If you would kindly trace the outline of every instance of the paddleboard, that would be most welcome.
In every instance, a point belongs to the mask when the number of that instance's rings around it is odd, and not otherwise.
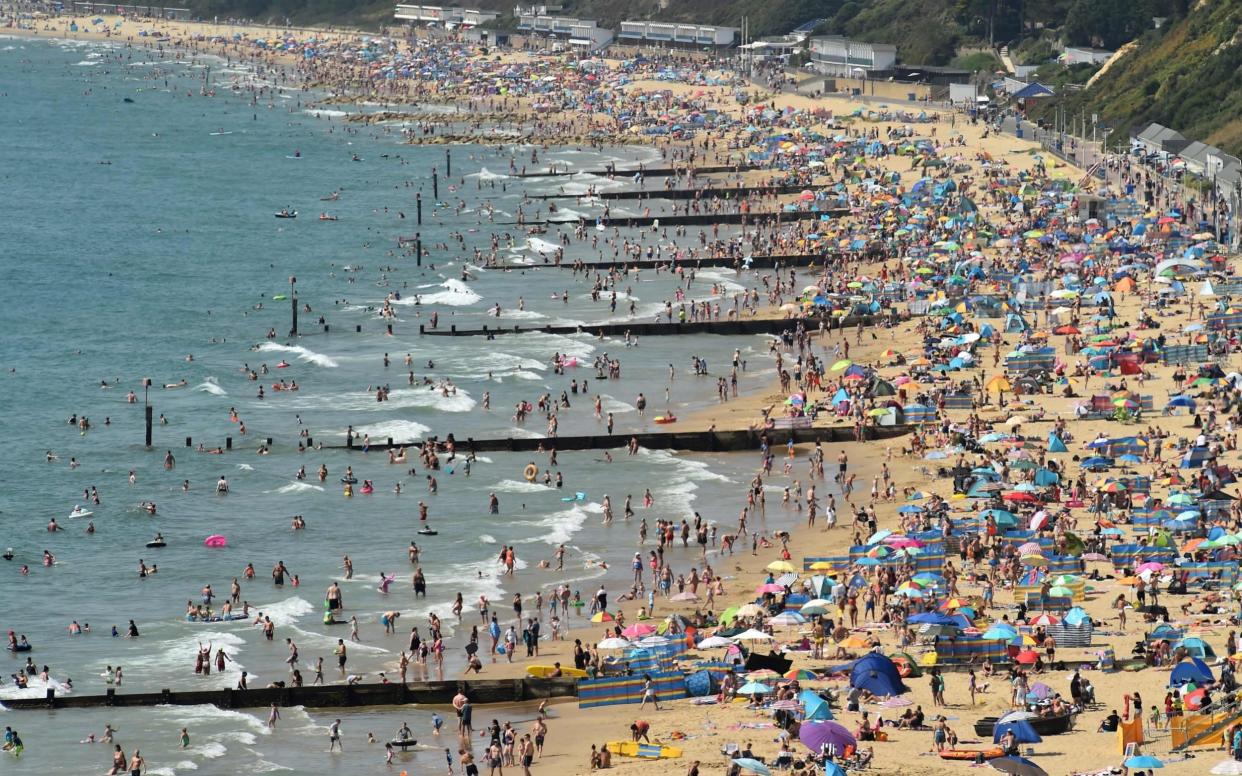
[[[533,677],[542,678],[550,678],[556,670],[556,666],[542,665],[533,665],[526,668],[527,674]],[[571,667],[561,667],[561,672],[563,677],[572,678],[586,678],[587,674],[586,671]]]
[[[628,741],[614,741],[605,743],[606,749],[611,752],[623,756],[656,759],[664,759],[681,757],[683,753],[682,748],[659,744],[650,744]]]

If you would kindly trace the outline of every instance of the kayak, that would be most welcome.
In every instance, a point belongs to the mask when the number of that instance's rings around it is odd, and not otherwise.
[[[78,518],[89,517],[93,515],[93,511],[88,510],[79,506],[70,511],[69,518]]]
[[[407,739],[405,740],[393,740],[388,742],[391,746],[403,749],[410,747],[417,746],[418,741],[411,739]]]
[[[668,424],[675,423],[678,419],[674,416],[670,415],[668,416],[658,416],[653,419],[656,424]]]
[[[204,623],[227,622],[249,619],[246,615],[238,613],[232,613],[227,615],[213,615],[207,618],[193,617],[188,614],[184,618],[189,622]]]
[[[297,218],[297,211],[283,211],[274,213],[275,218],[288,219],[293,219]]]
[[[657,759],[677,758],[682,756],[683,752],[682,748],[659,744],[647,744],[629,741],[615,741],[604,744],[609,752],[624,756]]]
[[[587,494],[584,492],[577,492],[572,496],[562,497],[562,502],[578,502],[586,500]]]
[[[152,540],[144,545],[148,548],[162,548],[166,547],[166,542],[162,541],[156,541]]]

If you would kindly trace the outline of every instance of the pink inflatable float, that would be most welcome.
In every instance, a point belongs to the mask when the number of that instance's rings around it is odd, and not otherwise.
[[[211,548],[222,548],[227,546],[227,540],[225,536],[217,534],[207,537],[204,541],[204,545]]]

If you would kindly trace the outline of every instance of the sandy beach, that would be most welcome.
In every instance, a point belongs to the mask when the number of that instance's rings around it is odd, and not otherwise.
[[[541,147],[647,145],[683,167],[754,162],[744,172],[679,176],[673,188],[797,183],[805,192],[701,205],[721,213],[745,206],[766,214],[840,206],[850,214],[831,220],[759,225],[747,243],[651,227],[649,236],[685,280],[700,259],[739,265],[750,251],[823,254],[820,267],[722,272],[746,290],[690,306],[696,318],[788,318],[790,338],[773,337],[760,367],[775,372],[759,389],[730,393],[728,363],[712,364],[718,400],[679,417],[671,431],[766,429],[770,453],[735,454],[756,479],[733,485],[738,513],[701,516],[712,540],[694,553],[698,514],[665,514],[660,502],[622,517],[620,499],[611,505],[636,553],[642,586],[626,601],[630,570],[613,568],[582,595],[606,584],[610,621],[591,623],[589,605],[568,612],[555,639],[546,612],[526,601],[545,629],[535,657],[488,654],[486,625],[476,611],[482,678],[518,678],[531,666],[575,666],[575,643],[591,652],[592,673],[624,650],[593,647],[631,625],[680,619],[669,640],[686,644],[674,662],[687,672],[726,653],[692,643],[717,630],[759,629],[770,635],[746,646],[792,659],[797,689],[834,695],[832,716],[874,754],[864,773],[965,773],[973,764],[939,757],[935,717],[942,714],[961,750],[992,750],[973,729],[975,721],[1016,711],[1009,655],[994,665],[949,661],[945,641],[1001,641],[1022,656],[1020,686],[1040,682],[1068,705],[1076,667],[1093,688],[1094,700],[1075,710],[1072,731],[1018,747],[1047,774],[1117,773],[1127,755],[1157,756],[1170,776],[1206,773],[1227,754],[1217,747],[1174,752],[1166,701],[1181,639],[1198,639],[1214,648],[1212,698],[1233,690],[1222,674],[1236,646],[1235,553],[1240,501],[1206,516],[1205,494],[1235,488],[1237,396],[1232,340],[1214,335],[1210,316],[1232,314],[1210,286],[1231,275],[1232,263],[1188,218],[1137,207],[1093,223],[1078,203],[1092,193],[1123,200],[1122,181],[1101,180],[967,116],[923,105],[891,105],[763,91],[720,67],[689,68],[675,79],[604,56],[585,64],[523,52],[405,51],[396,43],[366,61],[341,55],[372,36],[354,31],[301,31],[102,16],[102,22],[64,17],[31,19],[0,32],[225,57],[271,80],[254,88],[256,101],[277,89],[315,90],[320,105],[390,111],[359,126],[403,121],[407,142]],[[548,743],[530,769],[535,773],[586,774],[595,770],[590,747],[628,739],[635,719],[650,723],[650,739],[682,748],[681,757],[657,761],[613,755],[611,770],[727,773],[743,749],[772,765],[787,742],[792,773],[811,773],[813,750],[775,724],[771,701],[795,699],[784,677],[741,673],[740,677],[774,684],[760,705],[749,699],[660,698],[660,707],[549,705]],[[871,652],[910,655],[921,670],[896,697],[865,697],[849,711],[849,673],[825,673]],[[793,444],[772,421],[858,429],[909,421],[911,434],[893,439],[826,445]],[[591,253],[638,257],[649,244],[616,236],[595,213],[566,229],[567,261]],[[818,571],[803,560],[846,556],[836,580],[854,591],[809,619],[797,614]],[[1195,554],[1228,570],[1195,577],[1186,591],[1159,594],[1168,615],[1141,612],[1140,590],[1166,589],[1182,575],[1172,557]],[[1144,572],[1110,558],[1110,543],[1169,548],[1167,562]],[[1064,646],[1046,634],[1072,608],[1094,626],[1085,646]],[[1113,710],[1139,719],[1146,741],[1131,751],[1102,725]],[[1175,633],[1166,655],[1148,660],[1132,651],[1164,619]],[[919,614],[959,615],[972,614],[939,634],[906,625]],[[461,76],[453,80],[379,75],[416,62]],[[940,582],[915,581],[917,558],[943,548]],[[549,598],[560,585],[552,568],[522,571]],[[1169,363],[1162,353],[1211,344],[1191,363]],[[613,291],[654,271],[610,274],[600,285]],[[918,708],[926,714],[920,730],[896,726],[901,713]],[[1021,597],[1031,590],[1072,606],[1026,606]],[[658,427],[642,412],[616,435]],[[717,623],[718,614],[758,603],[755,614]],[[608,102],[636,113],[651,108],[650,122],[622,119]],[[477,114],[471,123],[432,108],[451,105]],[[720,128],[672,130],[710,115]],[[497,714],[481,706],[474,711],[476,733]],[[780,536],[768,523],[777,514],[797,527]],[[1016,629],[1009,640],[983,635],[1004,623]],[[668,562],[655,521],[669,520]],[[508,92],[491,83],[508,68],[514,75]],[[606,97],[578,87],[588,73]],[[604,247],[587,247],[593,219]],[[1083,462],[1106,451],[1109,460],[1086,470]],[[819,640],[823,656],[796,647]],[[1205,452],[1180,467],[1190,448]],[[543,77],[558,90],[532,88]],[[934,695],[933,667],[944,686]]]

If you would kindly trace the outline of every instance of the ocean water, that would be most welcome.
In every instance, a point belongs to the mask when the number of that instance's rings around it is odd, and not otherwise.
[[[608,562],[621,569],[636,540],[636,525],[600,526],[599,500],[609,492],[619,513],[625,494],[653,490],[657,506],[639,516],[734,520],[754,456],[682,458],[665,453],[561,454],[564,491],[522,482],[529,455],[485,454],[467,476],[459,461],[444,463],[432,496],[422,466],[390,465],[384,453],[297,452],[298,434],[339,445],[349,425],[377,439],[453,433],[459,438],[544,433],[538,414],[520,426],[511,419],[514,405],[587,378],[591,390],[561,412],[561,434],[596,430],[589,397],[600,393],[620,435],[645,426],[632,406],[642,390],[656,415],[666,403],[682,412],[714,403],[714,377],[693,378],[689,358],[700,355],[721,375],[736,342],[726,338],[649,338],[633,350],[617,339],[531,334],[494,340],[417,337],[417,326],[438,310],[442,326],[497,323],[488,310],[500,302],[503,324],[610,320],[607,302],[591,302],[589,283],[564,271],[524,267],[560,237],[556,227],[535,238],[479,215],[489,205],[506,222],[527,193],[582,193],[591,185],[628,185],[588,175],[522,182],[505,176],[511,154],[526,162],[532,149],[453,148],[454,180],[441,178],[441,200],[463,208],[434,206],[429,168],[443,165],[443,148],[404,145],[395,126],[362,127],[310,108],[304,93],[265,94],[256,103],[228,86],[246,73],[212,58],[178,62],[106,44],[0,39],[0,184],[7,210],[0,262],[8,292],[0,311],[2,380],[0,521],[14,560],[0,562],[0,629],[27,635],[60,692],[102,693],[107,666],[124,667],[123,690],[233,686],[244,669],[255,687],[286,677],[284,638],[298,642],[304,671],[349,631],[320,624],[324,592],[349,554],[356,576],[343,584],[346,614],[358,617],[363,643],[350,648],[350,672],[391,674],[412,625],[426,633],[426,614],[436,610],[450,627],[449,665],[455,675],[479,594],[499,604],[567,581],[588,597]],[[273,734],[254,713],[188,708],[0,713],[26,740],[23,767],[51,774],[88,773],[109,767],[109,747],[76,744],[111,723],[127,752],[140,747],[155,773],[386,772],[381,750],[361,744],[367,729],[383,740],[407,718],[421,738],[429,731],[426,710],[324,712],[289,709]],[[277,623],[271,644],[247,622],[192,624],[181,615],[206,583],[222,596],[250,562],[258,577],[243,583],[243,598]],[[541,157],[589,169],[607,162],[656,161],[653,149],[625,148],[595,154],[573,149],[540,150]],[[641,317],[653,316],[675,289],[673,279],[644,272],[629,289]],[[551,357],[559,351],[589,362],[604,353],[623,362],[623,380],[597,381],[590,367],[552,374]],[[494,234],[512,236],[508,269],[483,269],[462,283],[461,271]],[[193,674],[197,643],[224,647],[234,661],[223,674]],[[413,600],[406,546],[419,538],[430,595]],[[334,715],[345,719],[347,753],[327,766],[325,726]],[[419,231],[432,254],[421,269],[395,251],[396,239]],[[26,659],[4,651],[0,698],[44,693],[38,680],[22,694],[7,679]],[[744,347],[751,367],[742,388],[755,387],[769,364],[763,337]],[[289,277],[297,277],[303,337],[287,338]],[[374,495],[344,497],[339,479],[347,466],[377,487]],[[502,543],[516,545],[521,568],[514,579],[501,579],[495,559]],[[690,296],[708,298],[714,282],[738,291],[748,278],[705,273]],[[442,751],[433,747],[402,760],[412,773],[442,767]],[[143,448],[143,378],[158,422],[152,451]],[[564,575],[536,568],[562,541],[572,548]],[[377,311],[393,289],[404,296],[389,337]],[[416,536],[418,501],[427,501],[438,537]],[[282,559],[301,584],[276,589],[268,574]],[[378,616],[389,608],[402,611],[398,636],[385,636]],[[450,622],[449,605],[458,591],[468,604],[464,629]],[[90,518],[69,518],[93,487],[101,497]],[[411,368],[418,380],[452,381],[456,393],[406,382]],[[138,640],[109,637],[132,618],[142,632]],[[414,193],[422,189],[425,220],[414,224]],[[202,542],[214,533],[227,537],[226,548],[208,549]],[[297,393],[269,390],[280,379],[298,381]],[[195,451],[224,445],[231,436],[234,450],[224,456]],[[82,434],[67,419],[87,415],[94,427]],[[672,552],[674,567],[687,572],[694,557]],[[397,575],[389,595],[376,588],[384,573]],[[575,244],[567,256],[595,259],[588,246]],[[492,491],[502,500],[500,516],[486,514]],[[157,531],[169,542],[163,550],[144,547]],[[375,387],[391,384],[390,401],[375,402]],[[69,636],[74,621],[92,626],[90,635]],[[257,382],[246,379],[245,366],[269,370]],[[198,94],[209,71],[217,97]],[[154,576],[139,578],[139,562],[160,567]],[[301,212],[297,220],[272,218],[285,207]],[[181,727],[191,731],[191,748],[177,746]],[[589,216],[601,208],[585,201],[571,206]],[[301,514],[308,530],[291,531],[291,516]],[[229,496],[214,493],[221,476],[231,483]],[[561,500],[575,490],[588,494],[581,504]],[[176,456],[175,470],[162,466],[165,450]],[[331,473],[322,484],[313,474],[322,463]],[[271,455],[255,452],[270,437]]]

